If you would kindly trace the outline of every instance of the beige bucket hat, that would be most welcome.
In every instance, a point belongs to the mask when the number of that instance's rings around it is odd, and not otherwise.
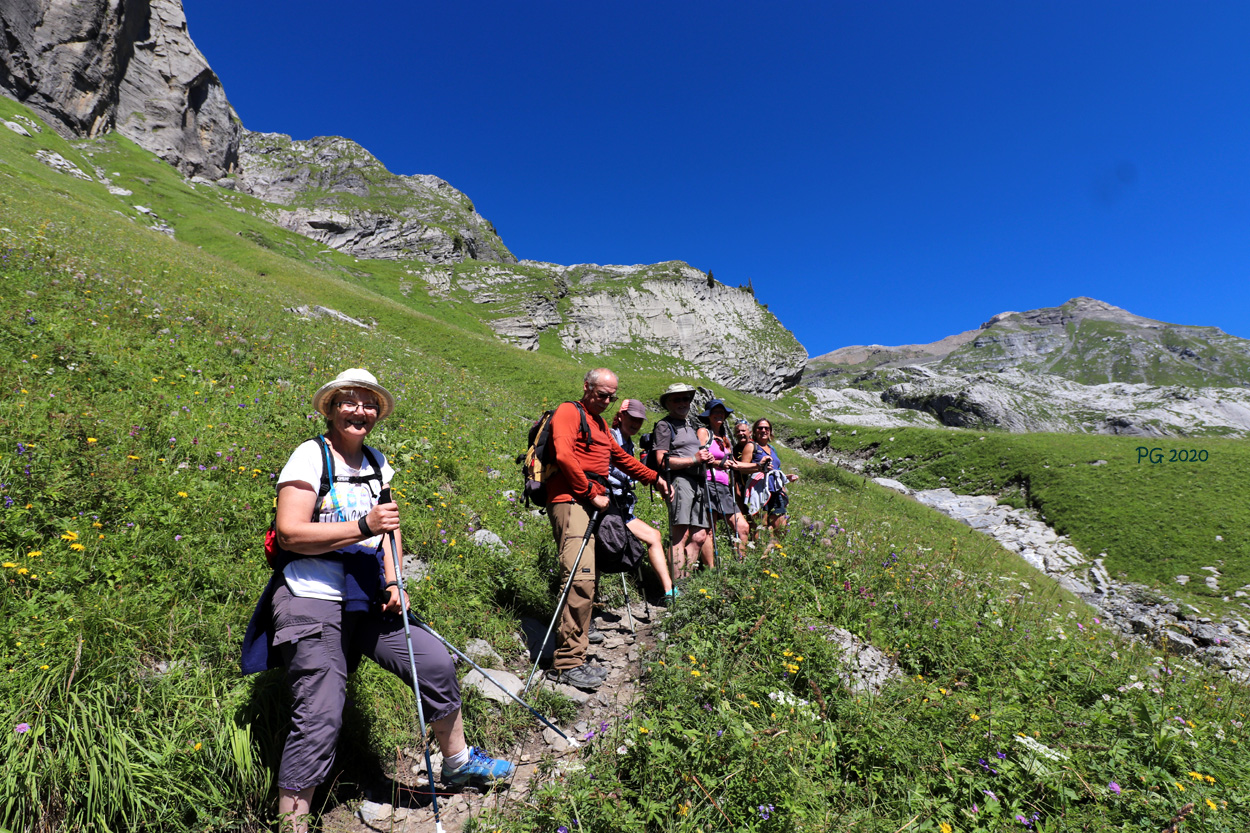
[[[392,394],[377,382],[376,377],[367,370],[360,368],[351,368],[342,372],[333,380],[320,387],[313,395],[312,402],[314,409],[325,417],[331,416],[328,410],[333,400],[334,394],[343,389],[359,389],[368,390],[376,394],[379,400],[379,421],[394,411],[395,400]]]
[[[678,382],[670,385],[659,398],[660,407],[669,410],[666,401],[669,396],[678,394],[687,393],[695,394],[696,390],[693,386],[682,382]]]

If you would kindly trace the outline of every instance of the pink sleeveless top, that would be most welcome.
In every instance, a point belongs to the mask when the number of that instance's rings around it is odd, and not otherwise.
[[[713,465],[720,466],[723,462],[730,452],[722,443],[722,438],[713,436],[709,449],[712,456]],[[729,486],[729,475],[728,471],[718,468],[713,468],[709,467],[708,475],[708,479],[726,486]]]

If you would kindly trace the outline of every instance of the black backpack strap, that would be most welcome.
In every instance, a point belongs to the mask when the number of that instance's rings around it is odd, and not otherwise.
[[[318,494],[318,501],[328,495],[331,490],[334,477],[334,469],[333,456],[330,452],[326,438],[322,435],[318,435],[314,440],[322,451],[323,467]]]
[[[590,430],[587,418],[587,413],[580,401],[574,401],[573,403],[576,407],[579,413],[580,421],[580,433],[585,446],[589,449],[591,442]]]
[[[373,473],[364,477],[361,482],[365,482],[375,478],[378,482],[379,488],[378,493],[373,495],[376,498],[380,496],[381,490],[384,485],[381,468],[376,458],[368,446],[362,446],[364,455],[370,466]],[[371,494],[373,492],[372,487],[370,487]]]

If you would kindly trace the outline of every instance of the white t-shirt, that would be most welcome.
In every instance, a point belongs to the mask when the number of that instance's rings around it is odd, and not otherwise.
[[[319,522],[354,521],[366,515],[376,502],[382,486],[391,482],[395,473],[383,454],[370,446],[370,450],[381,467],[382,481],[371,480],[361,483],[334,482],[330,493],[320,500],[317,510]],[[340,560],[311,557],[304,557],[291,562],[283,569],[286,585],[292,594],[298,597],[340,601],[344,598],[345,576],[343,564]],[[319,489],[325,464],[320,446],[315,440],[308,440],[296,448],[279,475],[278,487],[291,482],[305,482],[315,491]],[[382,536],[378,535],[339,549],[343,553],[375,553],[381,544]],[[335,476],[362,476],[374,473],[365,456],[360,469],[354,469],[335,460]]]

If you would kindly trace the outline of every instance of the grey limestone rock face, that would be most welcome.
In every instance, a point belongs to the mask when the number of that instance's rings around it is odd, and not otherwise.
[[[537,350],[544,334],[585,363],[599,362],[617,368],[617,357],[679,375],[695,370],[718,384],[765,396],[776,396],[797,383],[806,361],[806,351],[786,328],[749,291],[720,284],[701,271],[679,261],[632,266],[585,264],[567,266],[526,260],[515,264],[466,263],[454,266],[411,267],[410,273],[424,281],[430,295],[475,304],[477,313],[500,338],[528,350]]]
[[[276,205],[268,218],[290,230],[360,258],[414,260],[429,263],[457,263],[467,260],[516,262],[489,222],[477,212],[468,197],[438,177],[427,175],[402,176],[390,173],[375,156],[353,141],[339,137],[320,137],[299,141],[282,134],[244,131],[240,145],[238,177],[227,181],[228,185]]]
[[[1012,369],[972,374],[945,373],[926,366],[874,371],[880,391],[812,389],[814,417],[833,419],[846,424],[888,426],[908,424],[973,428],[993,428],[1015,432],[1075,432],[1147,437],[1200,435],[1206,433],[1235,436],[1250,433],[1250,388],[1197,388],[1117,383],[1086,385],[1051,375]]]
[[[663,355],[673,355],[696,366],[716,383],[766,396],[775,396],[798,383],[806,362],[806,352],[789,331],[748,292],[711,281],[704,272],[682,264],[672,276],[642,277],[643,266],[624,273],[620,285],[598,289],[592,283],[583,291],[569,294],[565,322],[560,331],[560,342],[573,353],[601,355],[626,345]]]
[[[222,85],[190,38],[180,0],[15,0],[0,5],[0,88],[7,95],[31,107],[66,137],[92,137],[113,129],[175,166],[186,176],[201,175],[215,180],[231,171],[236,163],[241,126],[226,98]]]

